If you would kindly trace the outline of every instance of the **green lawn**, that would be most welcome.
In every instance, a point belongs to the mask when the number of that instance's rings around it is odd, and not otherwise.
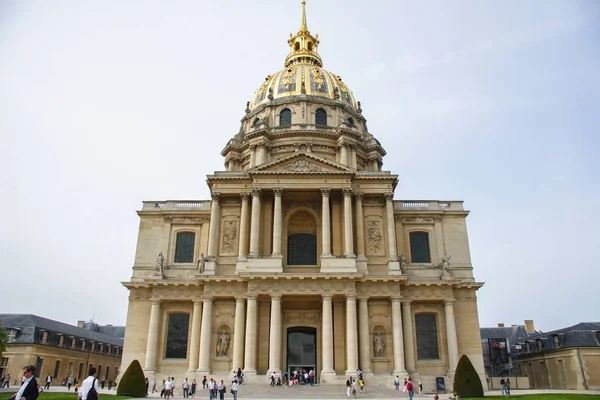
[[[531,394],[533,395],[503,396],[490,396],[486,398],[492,398],[506,400],[518,399],[529,400],[589,400],[596,399],[600,400],[600,395],[576,394]],[[477,400],[473,398],[465,398],[461,397],[460,400]]]
[[[39,394],[38,400],[77,400],[77,396],[74,392],[64,393],[51,393],[46,391]],[[130,397],[104,394],[99,394],[99,400],[119,400],[130,399]],[[5,400],[13,396],[16,392],[14,393],[3,393],[0,399]]]

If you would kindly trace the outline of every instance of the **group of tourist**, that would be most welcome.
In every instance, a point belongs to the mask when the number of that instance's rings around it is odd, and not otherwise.
[[[423,394],[423,384],[419,381],[417,385],[413,382],[410,376],[408,378],[404,378],[403,388],[402,391],[407,394],[410,400],[412,400],[415,393],[417,390],[419,394]],[[394,379],[395,390],[400,391],[400,379],[398,374]]]
[[[270,386],[274,387],[279,386],[286,388],[289,386],[300,385],[308,385],[313,386],[316,382],[316,377],[314,369],[311,368],[310,370],[301,369],[297,369],[291,372],[291,376],[285,371],[281,371],[280,375],[274,371],[270,376],[269,381]]]
[[[202,390],[209,390],[209,400],[215,400],[219,399],[223,400],[227,389],[222,379],[219,384],[214,378],[207,379],[205,375],[202,380]],[[174,397],[174,391],[176,386],[175,377],[168,377],[168,379],[164,380],[160,388],[160,396],[167,400]],[[195,397],[197,390],[197,381],[195,379],[190,383],[186,377],[181,386],[182,390],[183,398]],[[238,379],[242,379],[243,375],[240,368],[236,374],[235,372],[230,391],[233,396],[233,399],[236,400],[239,386],[239,383]],[[158,392],[156,379],[152,382],[152,393]],[[146,377],[146,391],[148,392],[149,386],[149,382]]]

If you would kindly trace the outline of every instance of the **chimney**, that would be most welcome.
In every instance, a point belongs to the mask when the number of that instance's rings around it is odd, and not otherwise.
[[[504,328],[504,323],[498,323],[498,328]]]
[[[527,333],[535,333],[534,322],[533,320],[526,320],[524,321],[525,325],[525,328]]]
[[[78,320],[77,323],[77,327],[82,328],[84,328],[84,321],[82,320]]]

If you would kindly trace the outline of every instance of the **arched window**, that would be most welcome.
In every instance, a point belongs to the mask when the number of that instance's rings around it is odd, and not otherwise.
[[[429,242],[429,232],[411,232],[409,236],[410,244],[411,263],[431,263],[430,249]]]
[[[537,350],[541,352],[543,349],[543,343],[541,339],[537,339],[536,342],[537,346]]]
[[[295,51],[299,51],[300,49],[300,44],[301,43],[297,42],[295,44]]]
[[[321,108],[320,108],[316,110],[315,117],[315,121],[316,125],[327,126],[327,115],[325,110]]]
[[[288,232],[287,243],[287,265],[317,265],[317,240],[316,231],[317,227],[314,217],[307,211],[300,210],[294,213],[290,219],[287,228]]]
[[[559,348],[560,346],[560,339],[558,335],[554,335],[553,338],[553,344],[555,349]]]
[[[260,120],[260,118],[256,118],[253,123],[252,126],[257,126],[259,124]]]
[[[287,108],[284,108],[280,113],[280,126],[284,126],[291,125],[291,110]]]
[[[313,50],[313,46],[312,42],[308,42],[308,46],[307,47],[309,51],[312,51]]]
[[[175,256],[174,261],[176,263],[193,263],[194,255],[195,233],[187,232],[177,233]]]
[[[348,117],[347,120],[348,125],[352,127],[354,126],[354,120],[350,117]]]

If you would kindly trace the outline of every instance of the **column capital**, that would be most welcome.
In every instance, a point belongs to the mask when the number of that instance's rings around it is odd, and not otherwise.
[[[261,188],[252,188],[252,197],[259,197],[261,193]]]
[[[258,295],[254,293],[250,293],[247,295],[247,299],[248,301],[253,300],[257,300]]]
[[[199,298],[193,298],[192,301],[194,305],[199,305],[203,303],[203,299]]]
[[[364,195],[363,192],[355,192],[354,195],[356,201],[358,202],[362,202],[363,196]]]
[[[277,293],[275,294],[271,294],[271,300],[281,300],[282,296],[282,295]]]
[[[406,306],[410,306],[412,302],[412,300],[404,299],[401,300],[402,305]]]
[[[360,295],[356,296],[356,297],[359,302],[368,302],[368,301],[370,297],[371,296],[365,295]]]
[[[357,294],[352,293],[350,294],[346,294],[346,300],[351,300],[356,301],[357,296],[355,295]]]
[[[212,202],[213,201],[219,202],[221,195],[221,193],[217,192],[212,192],[211,195]]]
[[[153,305],[156,304],[160,304],[162,300],[161,298],[157,297],[151,297],[150,300]]]
[[[331,189],[332,188],[327,187],[323,187],[322,186],[321,191],[323,197],[328,197],[330,195]]]
[[[281,197],[283,192],[283,188],[281,187],[273,187],[273,192],[276,198],[277,197]]]
[[[385,196],[386,201],[393,201],[394,193],[392,192],[387,192],[384,194],[384,198]]]
[[[243,202],[245,201],[246,203],[248,200],[250,195],[251,194],[247,192],[244,192],[240,193],[240,196]]]
[[[455,300],[453,299],[447,299],[449,300],[445,300],[444,303],[445,306],[453,306],[455,302]]]
[[[247,298],[245,297],[247,296],[237,296],[236,298],[235,296],[236,302],[245,302]]]
[[[212,302],[213,300],[213,296],[211,295],[204,295],[202,299],[203,303],[205,303]]]
[[[391,302],[400,302],[402,301],[402,297],[400,296],[391,296],[390,298]]]
[[[323,300],[332,300],[333,296],[332,294],[322,294],[321,296]]]
[[[350,196],[352,196],[352,192],[353,193],[351,188],[343,188],[342,190],[343,194],[345,197]]]

